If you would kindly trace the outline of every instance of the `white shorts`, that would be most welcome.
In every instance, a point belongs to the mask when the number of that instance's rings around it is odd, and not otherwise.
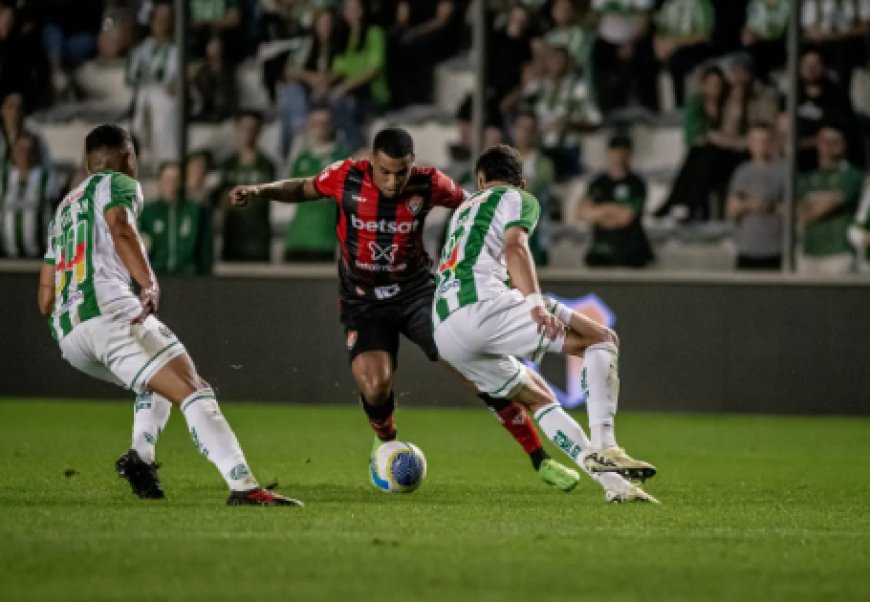
[[[475,303],[459,309],[435,326],[434,337],[440,355],[466,378],[475,384],[479,391],[495,397],[512,398],[526,381],[527,368],[517,358],[539,361],[546,351],[560,351],[564,343],[564,335],[553,341],[538,331],[537,324],[532,320],[530,308],[519,291],[510,290],[496,297]]]
[[[132,325],[128,314],[121,314],[116,316],[104,315],[93,318],[78,325],[59,342],[63,358],[75,368],[88,375],[132,390],[138,394],[146,391],[149,380],[171,360],[185,353],[185,349],[171,330],[153,316],[149,316],[142,324]]]

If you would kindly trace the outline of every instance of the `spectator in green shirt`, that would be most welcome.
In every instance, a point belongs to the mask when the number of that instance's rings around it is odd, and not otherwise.
[[[146,204],[140,217],[140,231],[147,249],[151,265],[157,274],[209,274],[212,268],[213,256],[213,244],[210,207],[183,198],[181,194],[180,168],[177,163],[164,163],[160,169],[158,184],[159,198]]]
[[[577,208],[577,218],[593,226],[593,240],[586,257],[586,264],[591,267],[626,267],[641,268],[652,262],[654,258],[649,242],[641,222],[647,197],[646,183],[631,170],[632,142],[627,136],[614,136],[610,141],[608,153],[608,168],[606,172],[598,175],[591,181],[586,195]]]
[[[695,67],[712,56],[714,50],[711,43],[714,20],[714,10],[709,0],[666,0],[656,15],[656,31],[654,46],[657,57],[667,68],[673,80],[676,104],[681,107],[684,103],[685,80]]]
[[[382,28],[370,22],[367,6],[360,0],[344,0],[342,13],[344,21],[346,37],[338,43],[339,51],[332,60],[331,73],[335,81],[329,90],[328,101],[336,121],[337,129],[342,137],[342,142],[350,149],[355,151],[365,146],[360,126],[367,108],[374,106],[384,106],[390,98],[384,67],[386,59],[386,36]]]
[[[318,201],[297,204],[295,215],[288,228],[286,238],[285,261],[331,262],[335,260],[336,238],[336,202],[331,199],[322,199]],[[336,142],[331,116],[327,108],[319,107],[312,110],[309,115],[305,142],[301,150],[292,162],[289,177],[298,178],[314,176],[329,165],[348,157],[347,151]]]
[[[798,218],[803,227],[802,255],[799,262],[799,272],[816,275],[832,275],[850,273],[854,268],[854,257],[848,238],[848,231],[859,204],[864,182],[864,174],[845,160],[846,145],[844,133],[835,127],[827,126],[821,129],[818,135],[818,170],[801,176],[799,184]]]
[[[226,261],[270,262],[271,253],[271,242],[270,201],[260,198],[253,198],[247,208],[235,208],[229,202],[227,194],[234,186],[274,181],[275,177],[275,167],[273,163],[258,146],[258,142],[262,125],[262,115],[255,111],[244,111],[239,114],[236,120],[239,150],[225,161],[221,170],[221,204],[223,212],[223,247],[221,257]]]
[[[721,122],[724,106],[728,93],[728,84],[724,73],[720,67],[712,66],[705,69],[701,77],[699,91],[689,99],[683,111],[683,125],[685,145],[689,148],[707,143],[707,132],[718,127]]]

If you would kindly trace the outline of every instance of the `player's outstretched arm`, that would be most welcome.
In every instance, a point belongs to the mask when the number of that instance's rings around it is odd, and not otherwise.
[[[41,267],[40,273],[38,293],[38,304],[39,310],[42,316],[47,317],[52,313],[55,299],[54,288],[55,264],[43,263]]]
[[[157,312],[159,300],[159,289],[156,278],[151,267],[143,244],[135,225],[135,220],[127,208],[122,206],[115,206],[105,212],[105,218],[111,234],[116,252],[136,283],[140,286],[140,298],[142,305],[142,312],[132,320],[134,324],[142,323],[152,313]]]
[[[236,186],[229,193],[231,204],[238,207],[245,206],[251,197],[259,197],[284,203],[297,203],[321,198],[322,196],[315,188],[313,178],[294,178],[265,184]]]
[[[545,332],[547,337],[554,340],[564,329],[564,325],[546,309],[536,273],[535,265],[528,241],[528,232],[521,226],[507,228],[505,235],[505,259],[512,286],[521,292],[529,304],[533,319],[538,325],[538,332]]]

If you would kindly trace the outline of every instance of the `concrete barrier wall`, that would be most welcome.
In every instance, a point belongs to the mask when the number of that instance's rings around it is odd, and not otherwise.
[[[620,408],[642,410],[844,414],[870,414],[870,286],[844,282],[826,285],[790,280],[779,281],[714,279],[698,282],[647,276],[582,277],[554,273],[543,278],[545,291],[570,299],[594,292],[614,311],[622,343]],[[294,276],[222,277],[206,279],[162,279],[164,300],[161,318],[178,333],[198,364],[201,372],[225,399],[327,403],[355,402],[356,394],[349,375],[343,333],[337,319],[336,282],[330,271],[301,271]],[[0,273],[0,396],[122,398],[125,392],[82,376],[64,362],[35,306],[36,276],[32,273]],[[403,340],[397,389],[400,402],[450,405],[479,403],[470,391],[442,366],[430,364],[419,350]],[[544,374],[564,388],[565,363],[556,358],[545,361]]]

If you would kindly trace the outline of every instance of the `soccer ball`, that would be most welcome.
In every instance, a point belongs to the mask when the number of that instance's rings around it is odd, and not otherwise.
[[[407,493],[414,491],[421,485],[426,476],[427,470],[427,463],[423,452],[412,443],[396,441],[391,441],[380,445],[372,456],[370,462],[370,478],[375,487],[385,492],[392,493],[396,492]]]

